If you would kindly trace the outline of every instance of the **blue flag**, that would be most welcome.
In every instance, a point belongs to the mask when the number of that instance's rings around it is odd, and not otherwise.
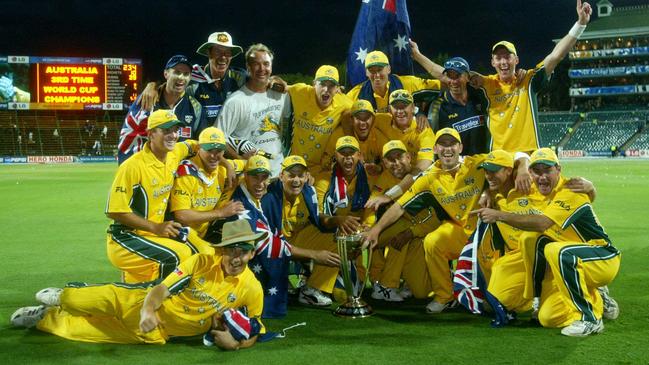
[[[408,42],[411,32],[406,0],[363,0],[348,53],[347,68],[347,81],[350,88],[366,79],[364,63],[365,58],[368,53],[375,50],[380,50],[388,56],[392,73],[399,75],[413,75],[412,59]]]

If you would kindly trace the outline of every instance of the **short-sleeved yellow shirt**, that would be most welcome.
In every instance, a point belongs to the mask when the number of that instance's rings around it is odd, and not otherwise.
[[[409,190],[404,193],[397,201],[405,209],[410,204],[418,205],[429,204],[437,205],[436,210],[440,220],[448,219],[463,227],[468,236],[475,230],[477,221],[476,216],[470,216],[469,212],[476,209],[478,201],[485,185],[485,179],[484,172],[476,168],[486,159],[486,153],[465,157],[455,176],[441,168],[438,160],[425,173],[416,180]],[[425,199],[432,194],[435,201],[420,202],[416,200]],[[445,212],[439,211],[440,206]]]
[[[211,319],[214,314],[221,314],[228,309],[246,307],[248,317],[260,319],[263,308],[263,288],[250,269],[246,267],[242,273],[236,276],[225,276],[221,267],[222,255],[213,255],[197,254],[184,261],[170,274],[162,282],[172,295],[164,301],[157,312],[164,324],[165,332],[172,336],[190,336],[205,333],[209,330],[212,323]]]
[[[310,85],[299,83],[289,87],[288,91],[290,95],[294,114],[291,145],[291,154],[302,156],[306,161],[309,168],[320,164],[323,153],[335,128],[339,125],[342,115],[351,109],[352,102],[345,94],[339,93],[335,94],[331,104],[322,111],[316,101],[315,88]]]
[[[414,76],[397,76],[402,83],[404,89],[408,91],[412,94],[418,91],[425,90],[441,90],[441,81],[434,79],[424,79]],[[383,112],[381,113],[389,112],[388,104],[389,100],[389,94],[390,82],[388,81],[385,95],[379,95],[374,92],[374,97],[376,102],[377,108],[376,112]],[[347,94],[352,101],[358,100],[363,83],[360,83],[351,89]]]
[[[591,244],[606,246],[611,244],[608,236],[605,232],[593,210],[590,200],[586,194],[576,193],[565,187],[566,179],[562,177],[553,192],[547,197],[548,203],[543,210],[543,214],[554,222],[555,224],[543,233],[558,241],[579,242],[587,242]]]
[[[506,197],[501,194],[497,194],[495,200],[496,207],[500,210],[506,212],[525,215],[526,214],[542,214],[542,210],[547,204],[545,197],[539,193],[535,186],[533,185],[529,194],[524,194],[514,189],[510,190]],[[519,240],[522,230],[511,226],[503,222],[497,222],[497,226],[506,246],[506,251],[516,251],[519,247]]]
[[[501,149],[511,152],[523,151],[530,152],[540,148],[538,129],[538,105],[537,96],[540,90],[549,82],[542,62],[533,69],[528,71],[523,81],[517,84],[510,84],[499,81],[498,75],[490,75],[484,78],[483,87],[489,101],[488,112],[488,125],[492,138],[491,150]]]
[[[227,170],[224,166],[220,166],[211,173],[207,173],[199,156],[195,156],[190,160],[202,175],[202,178],[191,175],[178,176],[175,180],[170,200],[169,212],[173,212],[181,210],[211,211],[218,207],[223,205],[226,201],[222,199],[225,188],[225,180],[227,176]],[[203,222],[203,223],[191,225],[191,228],[195,230],[200,237],[204,236],[211,222]]]
[[[411,155],[413,161],[427,160],[432,162],[434,159],[434,133],[429,127],[420,132],[417,131],[417,122],[413,119],[407,129],[402,130],[393,125],[389,114],[377,114],[374,127],[378,129],[389,140],[400,140],[405,144],[408,151]]]
[[[191,154],[196,152],[198,148],[197,141],[188,140],[177,143],[173,151],[169,152],[164,163],[157,159],[151,150],[148,141],[142,150],[132,156],[119,166],[110,191],[105,213],[134,213],[150,221],[157,223],[163,223],[174,180],[174,174],[181,160]],[[147,232],[137,230],[138,234],[151,234]]]

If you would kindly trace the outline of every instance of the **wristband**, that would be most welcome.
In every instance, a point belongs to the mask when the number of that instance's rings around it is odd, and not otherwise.
[[[403,194],[403,190],[402,189],[399,185],[395,185],[387,191],[386,191],[384,195],[385,195],[391,199],[394,200],[399,197]]]
[[[582,35],[586,28],[586,25],[582,25],[578,23],[580,22],[576,22],[567,34],[577,39]]]

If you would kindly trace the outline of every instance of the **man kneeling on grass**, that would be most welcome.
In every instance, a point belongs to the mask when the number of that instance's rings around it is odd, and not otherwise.
[[[159,284],[150,283],[132,284],[115,283],[102,285],[70,284],[63,289],[47,288],[36,293],[36,299],[43,305],[19,308],[11,317],[12,324],[17,327],[35,328],[72,340],[101,343],[148,344],[163,344],[173,337],[202,335],[208,333],[206,337],[222,349],[231,350],[253,346],[260,332],[266,332],[259,319],[263,308],[263,294],[262,287],[246,264],[254,255],[255,242],[264,238],[265,233],[253,233],[248,222],[241,220],[224,224],[222,241],[216,245],[216,255],[196,254],[182,263]]]

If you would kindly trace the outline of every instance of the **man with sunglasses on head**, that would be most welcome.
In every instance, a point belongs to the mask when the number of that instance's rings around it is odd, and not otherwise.
[[[486,122],[486,109],[489,104],[484,91],[480,89],[476,89],[469,85],[470,69],[468,62],[463,57],[452,57],[445,62],[443,73],[446,77],[446,84],[448,88],[442,92],[440,96],[431,103],[428,114],[431,128],[435,131],[445,128],[455,128],[459,133],[464,147],[462,155],[471,155],[489,152],[490,136]]]

